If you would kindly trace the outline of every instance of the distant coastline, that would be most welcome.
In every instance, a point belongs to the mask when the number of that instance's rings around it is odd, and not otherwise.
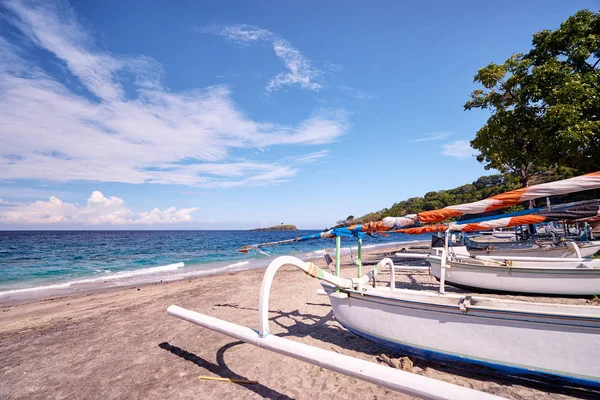
[[[296,231],[298,230],[296,226],[291,224],[281,224],[275,226],[264,228],[258,228],[252,229],[249,231]]]

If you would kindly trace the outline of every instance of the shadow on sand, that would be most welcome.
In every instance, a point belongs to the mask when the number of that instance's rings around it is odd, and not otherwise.
[[[217,353],[217,364],[212,363],[194,354],[172,345],[166,342],[160,343],[159,347],[171,353],[195,364],[200,367],[209,371],[220,377],[226,378],[248,380],[248,378],[235,373],[227,366],[224,360],[224,353],[229,349],[245,342],[237,341],[226,344],[219,349]],[[281,400],[292,399],[288,396],[259,383],[255,384],[250,384],[236,383],[264,398]]]

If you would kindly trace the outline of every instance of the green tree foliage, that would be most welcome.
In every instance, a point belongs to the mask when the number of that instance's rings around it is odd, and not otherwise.
[[[513,190],[520,187],[519,180],[515,177],[508,174],[504,175],[498,174],[496,175],[484,176],[479,178],[471,184],[467,184],[453,189],[426,193],[423,197],[415,197],[393,204],[390,208],[367,214],[359,218],[355,218],[351,223],[361,223],[379,220],[388,216],[399,216],[437,209],[452,205],[477,201],[507,191]],[[339,224],[347,221],[338,221]]]
[[[561,166],[573,168],[579,173],[600,170],[600,14],[584,9],[568,19],[555,31],[545,30],[535,34],[532,41],[533,49],[526,54],[514,54],[501,65],[492,63],[478,71],[473,80],[484,87],[473,91],[464,109],[489,109],[492,114],[471,143],[472,147],[480,151],[478,161],[486,163],[486,170],[491,168],[518,175],[522,184],[526,185],[532,176],[551,167]]]
[[[453,189],[426,193],[424,197],[415,197],[395,204],[391,207],[383,212],[383,217],[390,216],[399,216],[443,208],[452,205],[477,201],[501,193],[515,189],[520,187],[518,179],[510,175],[499,175],[494,175],[481,177],[471,184],[464,185]]]

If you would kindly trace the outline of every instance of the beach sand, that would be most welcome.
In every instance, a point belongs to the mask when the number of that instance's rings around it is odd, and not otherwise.
[[[0,399],[173,399],[178,398],[211,399],[237,398],[302,399],[332,398],[343,399],[406,399],[411,397],[252,346],[167,315],[167,307],[172,304],[256,329],[258,325],[257,307],[263,270],[249,270],[234,273],[132,287],[116,288],[32,301],[22,301],[0,306]],[[327,298],[316,293],[320,283],[296,269],[287,266],[276,275],[270,298],[270,324],[272,332],[292,340],[378,363],[382,353],[394,358],[402,357],[386,351],[346,331],[334,319]],[[414,373],[514,399],[563,399],[582,394],[574,392],[560,393],[520,384],[512,381],[413,359]],[[437,285],[434,278],[423,272],[397,275],[398,286],[435,290]],[[197,380],[198,376],[226,377],[259,381],[251,385],[226,382]],[[365,264],[372,264],[397,250],[372,249],[365,256]],[[578,304],[596,304],[594,300],[549,298],[544,301]],[[350,261],[346,255],[343,264],[349,267]],[[532,299],[518,296],[509,296],[515,299]],[[354,270],[347,268],[343,273],[350,274]],[[387,281],[384,275],[380,280],[382,285]]]

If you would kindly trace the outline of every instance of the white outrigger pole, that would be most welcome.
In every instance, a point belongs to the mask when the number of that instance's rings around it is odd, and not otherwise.
[[[393,390],[426,399],[459,399],[463,400],[476,399],[500,399],[500,397],[471,389],[366,361],[276,336],[270,333],[268,323],[268,309],[269,295],[274,275],[283,265],[295,266],[311,276],[329,283],[339,288],[357,289],[361,290],[385,265],[393,270],[393,263],[388,257],[377,264],[376,268],[360,278],[352,278],[344,279],[339,276],[339,267],[337,277],[309,262],[304,262],[296,257],[284,256],[273,260],[267,268],[262,282],[259,305],[259,331],[172,305],[167,310],[168,314],[262,348],[291,357]],[[344,294],[332,293],[331,297]]]

